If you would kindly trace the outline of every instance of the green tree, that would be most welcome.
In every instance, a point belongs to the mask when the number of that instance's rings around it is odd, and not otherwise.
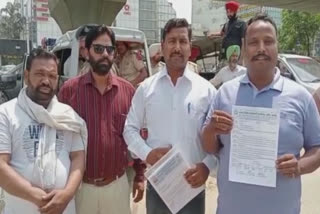
[[[8,2],[5,8],[0,9],[0,38],[13,39],[20,39],[21,32],[23,31],[26,24],[26,20],[25,17],[23,17],[19,11],[21,8],[21,4]]]
[[[280,36],[279,40],[280,42],[280,48],[282,51],[287,50],[295,50],[303,54],[310,56],[313,48],[316,36],[320,31],[320,14],[312,14],[305,12],[294,11],[288,10],[283,10],[282,15],[282,26],[279,32]]]

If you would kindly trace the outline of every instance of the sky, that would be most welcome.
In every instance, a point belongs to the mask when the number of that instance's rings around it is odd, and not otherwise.
[[[173,6],[177,13],[177,17],[180,18],[186,18],[190,24],[191,22],[191,10],[192,0],[170,0],[168,1],[173,3]]]
[[[177,17],[182,18],[186,18],[190,23],[191,21],[191,1],[193,0],[168,0],[168,1],[173,3],[173,6],[174,8],[177,12]],[[8,1],[13,2],[13,0],[0,0],[0,8],[3,8],[6,4]]]

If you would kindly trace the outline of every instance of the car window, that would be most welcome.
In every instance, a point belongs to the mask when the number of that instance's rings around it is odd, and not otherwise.
[[[311,59],[305,58],[288,58],[287,61],[288,63],[294,71],[301,81],[306,82],[320,82],[320,64],[316,61],[310,58]]]

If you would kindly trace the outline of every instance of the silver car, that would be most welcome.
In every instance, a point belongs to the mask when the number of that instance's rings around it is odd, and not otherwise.
[[[304,87],[311,93],[313,93],[316,89],[320,87],[320,63],[310,57],[297,55],[287,54],[279,54],[278,59],[278,66],[280,70],[282,75],[287,77],[291,79]]]

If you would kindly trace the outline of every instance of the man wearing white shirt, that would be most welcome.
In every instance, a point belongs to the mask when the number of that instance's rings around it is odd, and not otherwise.
[[[191,53],[191,30],[188,23],[185,19],[171,19],[167,23],[164,29],[162,41],[162,48],[166,66],[163,67],[161,71],[144,81],[137,90],[133,98],[131,108],[128,115],[124,131],[124,137],[130,151],[141,159],[152,165],[156,162],[173,147],[177,148],[188,162],[193,165],[184,175],[191,187],[196,188],[205,184],[209,174],[209,170],[214,169],[217,163],[215,157],[207,154],[201,147],[200,131],[210,104],[210,100],[214,98],[216,91],[214,87],[207,81],[189,69],[187,65],[188,59]],[[152,187],[148,185],[146,201],[148,214],[171,214],[169,210]],[[203,191],[177,213],[180,214],[204,214],[205,210],[205,195]],[[142,139],[139,132],[143,128],[148,129],[148,137],[146,140]]]
[[[224,67],[218,72],[214,78],[209,81],[217,88],[221,86],[222,84],[239,76],[245,73],[246,71],[245,67],[242,66],[237,64],[240,54],[240,46],[236,45],[234,45],[227,48],[227,57],[228,65]]]
[[[26,64],[25,79],[28,86],[21,90],[18,97],[0,106],[0,185],[5,191],[5,206],[3,214],[58,214],[76,214],[74,196],[81,182],[85,167],[85,152],[87,140],[87,131],[85,123],[70,106],[58,102],[55,94],[58,83],[58,62],[55,55],[41,49],[36,49],[31,52]]]

